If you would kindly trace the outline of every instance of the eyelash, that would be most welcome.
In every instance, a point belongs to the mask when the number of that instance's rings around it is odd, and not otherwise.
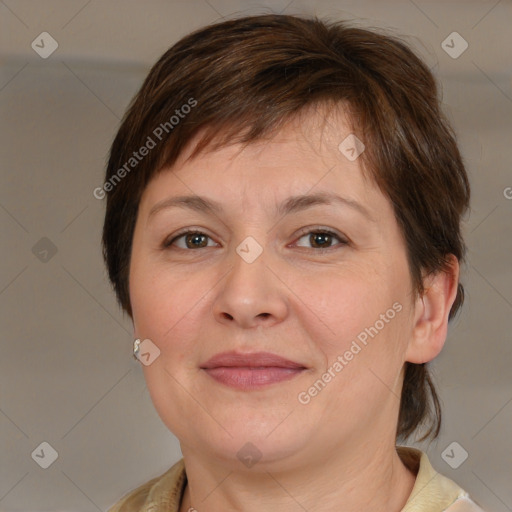
[[[340,242],[340,247],[349,245],[349,241],[333,231],[329,229],[319,228],[304,228],[299,234],[298,240],[309,234],[325,234],[337,238]],[[168,249],[179,239],[186,235],[195,234],[204,235],[211,239],[211,237],[202,231],[198,230],[190,229],[178,233],[170,239],[166,239],[162,244],[162,249]],[[336,246],[331,247],[323,248],[308,248],[315,252],[325,252],[333,250],[337,247]],[[192,251],[205,248],[189,249],[177,248],[186,251]]]

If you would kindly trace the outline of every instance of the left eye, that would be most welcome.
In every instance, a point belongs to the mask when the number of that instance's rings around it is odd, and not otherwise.
[[[336,234],[330,231],[326,230],[314,230],[306,233],[299,238],[299,241],[305,238],[312,244],[313,248],[324,249],[328,249],[333,247],[329,245],[333,242],[333,239],[337,239],[342,245],[346,245],[348,242]],[[296,244],[300,246],[300,244]]]

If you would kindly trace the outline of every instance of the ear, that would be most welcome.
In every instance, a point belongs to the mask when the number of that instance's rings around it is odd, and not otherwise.
[[[442,350],[447,334],[449,313],[457,294],[459,278],[459,264],[457,259],[454,255],[450,255],[450,263],[448,269],[426,277],[424,281],[424,294],[417,298],[415,304],[413,329],[411,339],[407,348],[405,360],[412,363],[423,363],[433,360]]]

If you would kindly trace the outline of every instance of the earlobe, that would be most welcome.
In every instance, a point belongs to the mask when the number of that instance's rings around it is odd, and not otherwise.
[[[139,337],[138,334],[138,329],[134,318],[132,316],[132,325],[133,339],[135,339]]]
[[[416,299],[415,306],[414,322],[412,334],[407,350],[405,360],[410,362],[419,364],[433,360],[442,350],[447,334],[449,313],[458,291],[459,271],[459,263],[455,256],[451,254],[449,268],[443,271],[427,276],[424,281],[424,294]]]

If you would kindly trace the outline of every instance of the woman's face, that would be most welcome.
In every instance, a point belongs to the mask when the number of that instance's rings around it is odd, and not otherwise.
[[[160,350],[152,349],[143,368],[149,392],[162,420],[181,442],[182,450],[222,460],[234,467],[253,458],[286,466],[345,452],[360,453],[362,442],[369,450],[381,443],[394,443],[404,361],[414,322],[415,310],[405,244],[388,200],[373,183],[365,180],[349,139],[341,149],[337,148],[351,132],[343,117],[325,124],[315,115],[306,122],[291,122],[269,141],[254,143],[243,149],[237,144],[183,163],[191,145],[172,169],[162,172],[151,181],[142,195],[134,236],[129,281],[136,338],[148,339]],[[301,369],[265,369],[231,368],[205,369],[205,364],[212,356],[229,351],[245,354],[268,352],[297,363]],[[179,196],[191,196],[192,200],[171,206],[168,201]],[[204,207],[205,202],[217,205],[211,209]],[[201,234],[181,236],[191,230]]]

